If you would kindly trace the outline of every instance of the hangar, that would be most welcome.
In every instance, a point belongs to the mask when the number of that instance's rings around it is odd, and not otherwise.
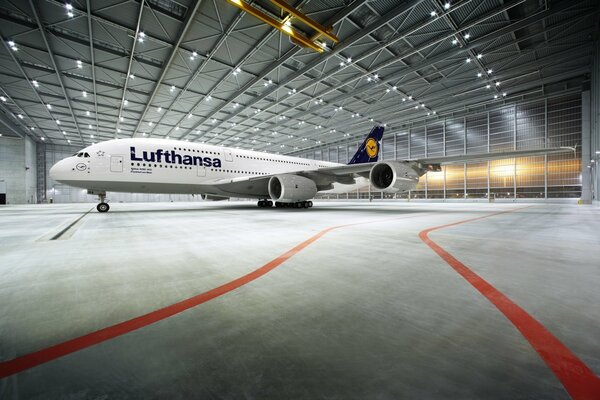
[[[306,399],[489,398],[600,399],[600,211],[598,207],[600,140],[600,93],[599,2],[592,0],[255,0],[41,0],[0,2],[0,399],[192,398],[209,399]],[[409,191],[381,190],[373,183],[341,193],[318,189],[311,210],[264,208],[240,196],[217,197],[210,193],[105,193],[112,212],[96,212],[97,192],[53,179],[49,170],[68,157],[119,159],[97,147],[103,143],[126,143],[133,138],[138,143],[162,143],[183,153],[212,149],[199,165],[213,167],[216,157],[292,160],[329,175],[340,169],[367,168],[405,163],[425,169]],[[373,128],[383,130],[371,163],[351,164]],[[232,169],[230,182],[271,179]],[[164,150],[137,151],[132,146],[131,172],[144,157]]]

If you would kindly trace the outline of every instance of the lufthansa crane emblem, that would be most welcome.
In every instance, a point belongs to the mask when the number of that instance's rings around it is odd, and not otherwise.
[[[82,163],[78,163],[76,166],[76,168],[78,171],[82,171],[86,170],[87,167],[86,164]]]
[[[366,143],[365,150],[366,148],[366,152],[369,157],[370,158],[374,158],[377,156],[378,152],[378,145],[377,141],[373,138],[369,138]]]

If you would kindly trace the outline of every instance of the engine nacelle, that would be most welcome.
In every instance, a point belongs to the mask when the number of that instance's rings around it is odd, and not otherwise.
[[[408,162],[389,161],[384,162],[378,162],[371,169],[369,178],[372,185],[377,189],[386,192],[403,192],[416,189],[419,178],[419,174]]]
[[[270,177],[268,184],[268,191],[270,196],[274,201],[288,203],[308,200],[314,198],[317,192],[317,187],[314,181],[305,177],[289,174],[282,174]]]
[[[208,194],[201,194],[201,199],[205,201],[217,201],[228,200],[229,198],[230,197],[225,197]]]

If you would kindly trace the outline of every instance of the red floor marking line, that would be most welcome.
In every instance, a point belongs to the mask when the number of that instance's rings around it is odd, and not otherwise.
[[[447,263],[505,315],[521,333],[532,346],[560,381],[572,398],[577,400],[590,399],[600,399],[600,380],[589,367],[574,354],[547,329],[543,325],[505,295],[466,266],[428,237],[430,232],[481,219],[522,209],[521,208],[491,214],[481,217],[461,221],[427,229],[419,233],[420,238]]]
[[[319,239],[327,233],[334,230],[346,227],[385,221],[409,218],[423,215],[423,213],[412,216],[399,217],[340,225],[324,229],[261,267],[241,277],[215,288],[179,302],[137,317],[96,331],[7,361],[0,362],[0,378],[4,378],[53,360],[117,337],[160,321],[221,296],[257,279],[271,271]]]
[[[114,338],[149,325],[204,303],[236,289],[264,275],[277,267],[294,255],[313,243],[332,230],[340,228],[336,226],[323,230],[276,258],[259,268],[241,277],[208,291],[182,301],[137,317],[99,330],[58,344],[53,346],[6,361],[0,363],[0,378],[6,377],[80,350]]]

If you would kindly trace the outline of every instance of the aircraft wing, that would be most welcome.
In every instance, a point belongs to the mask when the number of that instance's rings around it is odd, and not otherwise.
[[[537,156],[556,153],[575,152],[575,148],[567,147],[557,147],[555,148],[550,148],[527,150],[520,150],[503,152],[471,154],[451,156],[443,156],[423,158],[413,159],[407,161],[418,163],[425,165],[430,164],[438,164],[442,165],[459,163],[472,162],[521,157],[532,156]]]
[[[315,170],[304,170],[278,173],[269,175],[253,176],[219,179],[207,182],[205,184],[212,186],[224,193],[230,193],[232,197],[243,194],[260,198],[268,197],[268,182],[272,176],[284,174],[296,175],[308,178],[314,181],[319,190],[324,190],[335,182],[346,184],[353,184],[356,176],[368,177],[370,170],[375,163],[367,163],[361,164],[344,165],[320,168]]]
[[[297,175],[313,180],[319,190],[326,190],[331,188],[333,183],[350,184],[355,183],[355,178],[360,177],[368,178],[372,167],[377,163],[372,162],[319,168],[312,170],[303,170],[277,173],[277,174],[220,179],[205,183],[212,186],[222,194],[233,196],[247,196],[259,198],[269,197],[268,188],[268,183],[271,177],[283,174]],[[559,153],[574,152],[575,148],[565,147],[488,153],[422,158],[396,161],[410,163],[425,171],[425,166],[438,166],[448,164],[482,161]]]

